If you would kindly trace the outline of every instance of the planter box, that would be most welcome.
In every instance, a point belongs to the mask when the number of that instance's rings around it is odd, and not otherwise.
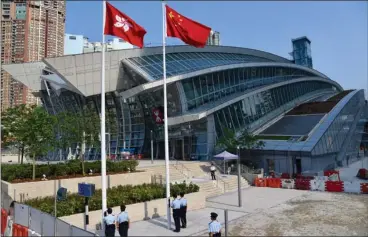
[[[126,206],[131,222],[140,221],[158,217],[162,216],[166,216],[167,202],[165,198],[141,203],[132,204]],[[193,210],[201,209],[205,208],[205,194],[201,192],[198,192],[185,195],[188,202],[188,211]],[[84,227],[84,213],[77,214],[68,216],[60,217],[60,219],[75,226],[82,228]],[[98,210],[89,212],[89,224],[91,229],[95,229],[97,225],[101,223],[102,211]],[[116,207],[113,207],[113,214],[116,215],[120,213],[120,206]]]
[[[101,189],[101,176],[84,176],[86,177],[43,181],[32,182],[18,183],[10,183],[2,180],[2,191],[10,196],[14,200],[19,201],[23,201],[29,199],[40,197],[53,196],[55,195],[54,186],[56,182],[56,187],[62,187],[67,188],[68,192],[74,193],[78,193],[78,183],[84,182],[91,183],[95,184],[95,189]],[[132,173],[127,173],[121,174],[107,175],[107,187],[109,188],[114,187],[120,185],[138,185],[146,183],[151,183],[152,172],[136,172]]]

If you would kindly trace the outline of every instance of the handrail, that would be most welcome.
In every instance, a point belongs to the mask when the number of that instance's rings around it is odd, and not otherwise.
[[[191,177],[190,173],[191,171],[183,164],[178,160],[174,158],[173,158],[176,162],[175,166],[174,164],[175,169],[176,169],[186,177],[186,179],[190,179]],[[181,169],[177,169],[179,168],[176,166],[180,165],[181,167]],[[186,170],[187,174],[183,171]]]

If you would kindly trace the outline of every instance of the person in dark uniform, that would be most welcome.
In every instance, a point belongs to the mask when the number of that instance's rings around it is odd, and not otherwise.
[[[180,199],[177,198],[177,194],[175,193],[174,192],[173,197],[176,199],[172,202],[171,206],[173,210],[173,216],[175,224],[175,228],[174,232],[180,232],[180,209],[181,203]]]
[[[112,209],[108,207],[107,214],[104,218],[105,230],[105,236],[108,237],[115,237],[115,233],[116,219],[114,215],[112,215]]]
[[[220,222],[217,221],[217,216],[219,216],[215,213],[213,212],[209,215],[211,215],[211,222],[209,224],[209,231],[208,229],[209,235],[211,237],[221,237],[221,227],[222,229]]]
[[[128,231],[130,223],[129,217],[127,212],[124,210],[126,210],[126,206],[125,205],[121,205],[120,208],[121,212],[117,217],[117,224],[116,222],[118,229],[119,233],[121,237],[127,237],[128,235]]]
[[[180,195],[181,206],[180,210],[181,214],[180,220],[181,218],[181,224],[182,224],[181,228],[186,228],[187,224],[186,214],[187,210],[187,201],[185,197],[184,196],[184,192],[181,192]]]

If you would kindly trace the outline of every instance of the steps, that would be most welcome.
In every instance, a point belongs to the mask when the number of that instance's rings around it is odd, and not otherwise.
[[[217,196],[222,194],[223,192],[221,188],[215,186],[217,185],[211,181],[206,181],[208,182],[196,183],[200,188],[200,191],[205,192],[206,192],[206,198]]]
[[[162,182],[165,183],[166,179],[166,167],[164,166],[152,166],[154,167],[150,167],[144,168],[145,171],[152,172],[154,176],[155,174],[156,176],[156,182],[159,182],[160,180],[161,175],[162,177]],[[170,182],[173,183],[183,181],[187,179],[185,175],[178,170],[174,165],[170,165]]]
[[[234,191],[238,189],[238,177],[236,176],[232,176],[232,177],[226,180],[226,181],[228,185],[226,187],[226,192],[229,192]],[[250,186],[248,182],[242,177],[241,178],[241,188],[246,188]]]

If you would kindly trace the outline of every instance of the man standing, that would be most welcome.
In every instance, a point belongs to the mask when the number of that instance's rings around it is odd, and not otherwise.
[[[122,237],[127,237],[128,235],[128,231],[130,223],[130,220],[128,214],[125,210],[126,210],[126,206],[125,205],[121,205],[120,208],[121,212],[118,216],[117,219],[117,223],[116,223],[118,228],[119,234]]]
[[[212,162],[210,169],[211,175],[212,180],[216,180],[216,178],[215,174],[216,168]]]
[[[181,205],[180,211],[181,213],[181,221],[182,225],[181,228],[186,228],[187,224],[186,214],[187,210],[187,201],[185,197],[184,199],[184,192],[182,192],[180,193],[181,199],[180,197]]]
[[[221,237],[221,228],[222,228],[220,223],[216,220],[218,215],[215,213],[213,212],[209,215],[211,215],[211,222],[209,224],[209,236],[212,237]]]
[[[177,194],[175,192],[173,195],[174,199],[175,198],[172,203],[171,206],[173,209],[173,216],[175,224],[175,228],[174,232],[180,232],[180,209],[181,203],[180,199],[177,198]]]
[[[114,215],[112,215],[112,209],[110,208],[107,209],[107,214],[104,218],[105,230],[105,236],[108,237],[114,237],[115,235],[115,231],[116,219]]]

